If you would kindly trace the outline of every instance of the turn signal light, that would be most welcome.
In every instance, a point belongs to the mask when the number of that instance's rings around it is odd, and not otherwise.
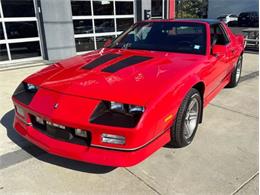
[[[23,117],[25,117],[25,115],[24,111],[21,107],[17,106],[16,105],[16,110],[19,115]]]

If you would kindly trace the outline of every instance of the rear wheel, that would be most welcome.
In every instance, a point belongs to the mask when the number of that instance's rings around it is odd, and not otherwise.
[[[242,70],[242,66],[243,56],[241,55],[238,60],[235,68],[231,74],[230,82],[228,83],[227,87],[229,88],[233,88],[237,86],[239,82],[241,75]]]
[[[175,147],[183,147],[189,145],[192,141],[195,135],[198,125],[201,114],[202,108],[202,102],[201,97],[199,91],[193,88],[188,92],[188,93],[182,103],[173,126],[171,130],[171,144]]]

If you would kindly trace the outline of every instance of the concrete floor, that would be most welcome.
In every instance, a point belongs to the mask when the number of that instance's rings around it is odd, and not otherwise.
[[[81,193],[92,194],[233,194],[258,194],[258,141],[258,71],[259,67],[257,54],[245,54],[241,82],[236,89],[224,89],[205,110],[203,124],[199,127],[193,143],[186,148],[178,149],[163,147],[143,162],[133,167],[127,168],[113,168],[83,163],[62,158],[48,154],[20,137],[12,127],[12,122],[14,113],[10,97],[15,88],[24,77],[42,68],[43,66],[30,67],[14,70],[0,70],[0,117],[1,121],[0,128],[0,194],[77,194]]]

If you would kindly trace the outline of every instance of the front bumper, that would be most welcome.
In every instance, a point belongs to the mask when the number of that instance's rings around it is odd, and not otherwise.
[[[109,166],[119,167],[123,167],[132,166],[140,162],[146,158],[158,149],[170,141],[170,131],[168,130],[165,131],[157,137],[146,144],[134,149],[128,150],[123,150],[123,148],[118,150],[110,149],[109,147],[105,148],[100,148],[97,146],[87,145],[85,146],[66,142],[55,139],[46,135],[33,127],[31,122],[29,118],[25,120],[16,113],[14,121],[14,127],[18,133],[28,140],[49,153],[68,158],[81,161],[97,164]]]

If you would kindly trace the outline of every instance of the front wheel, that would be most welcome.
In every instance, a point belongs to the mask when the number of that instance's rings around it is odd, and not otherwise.
[[[201,116],[202,108],[202,102],[200,94],[198,90],[193,88],[188,92],[188,93],[184,99],[179,110],[173,126],[171,130],[171,144],[175,147],[183,147],[189,145],[192,141],[195,135],[196,131],[198,127],[199,120]]]
[[[233,88],[237,86],[239,82],[241,76],[242,68],[243,56],[241,55],[238,60],[235,68],[231,74],[230,82],[228,83],[227,87],[229,88]]]

